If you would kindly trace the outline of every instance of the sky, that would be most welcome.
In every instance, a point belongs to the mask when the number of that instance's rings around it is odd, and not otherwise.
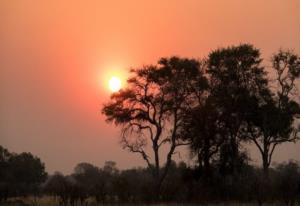
[[[148,1],[144,0],[72,1],[46,0],[42,1],[28,0],[2,0],[0,6],[0,144],[14,152],[30,152],[40,157],[45,163],[48,172],[61,171],[69,174],[78,162],[89,162],[101,167],[106,160],[116,161],[119,168],[129,168],[135,166],[146,166],[140,157],[123,150],[119,144],[119,129],[105,122],[105,118],[101,113],[102,104],[109,100],[110,92],[107,86],[110,75],[118,74],[124,82],[128,75],[128,69],[155,63],[159,58],[173,55],[198,58],[206,56],[212,49],[243,43],[250,43],[261,49],[266,66],[271,55],[280,48],[290,48],[300,54],[300,0],[156,0]],[[275,150],[274,161],[283,161],[292,158],[300,161],[300,143],[294,144],[290,143]],[[250,148],[254,162],[259,163],[256,148]],[[184,154],[181,158],[188,158]]]

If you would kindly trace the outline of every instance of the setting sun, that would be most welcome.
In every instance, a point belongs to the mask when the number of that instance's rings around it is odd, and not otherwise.
[[[116,92],[116,91],[120,90],[121,86],[121,82],[120,78],[114,76],[110,78],[109,83],[109,87],[112,92]]]

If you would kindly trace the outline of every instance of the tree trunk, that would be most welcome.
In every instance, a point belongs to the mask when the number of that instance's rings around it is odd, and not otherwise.
[[[264,175],[267,177],[269,176],[269,167],[267,162],[265,161],[268,161],[267,158],[264,157],[263,168]]]
[[[202,168],[203,165],[202,154],[199,150],[197,156],[198,160],[198,164],[199,168]]]
[[[210,172],[210,154],[209,147],[210,147],[209,143],[209,139],[207,138],[205,138],[203,155],[203,159],[204,173],[205,176],[208,177],[211,175]]]
[[[172,156],[174,152],[176,147],[174,141],[171,147],[169,152],[168,152],[166,164],[163,171],[162,172],[159,177],[157,184],[157,188],[156,192],[157,194],[156,198],[156,201],[159,201],[160,199],[160,194],[162,185],[166,177],[172,161]]]
[[[263,166],[263,170],[265,177],[269,177],[269,151],[268,146],[265,142],[264,144],[264,148],[262,156]]]
[[[154,154],[155,158],[155,172],[154,170],[155,174],[155,178],[158,179],[159,179],[160,174],[159,169],[160,171],[159,155],[158,146],[156,142],[154,142],[153,145]]]
[[[233,171],[231,171],[233,175],[237,174],[237,170],[239,154],[238,144],[237,141],[236,136],[232,136],[230,140],[231,154],[231,170]]]

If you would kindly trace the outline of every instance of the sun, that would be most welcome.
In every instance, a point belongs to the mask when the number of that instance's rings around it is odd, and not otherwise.
[[[112,92],[116,92],[120,90],[121,88],[121,82],[120,78],[119,78],[115,76],[114,76],[110,78],[109,83],[109,87]]]

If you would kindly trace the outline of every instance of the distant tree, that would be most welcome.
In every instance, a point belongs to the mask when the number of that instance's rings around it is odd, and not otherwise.
[[[43,185],[43,189],[46,194],[49,195],[60,198],[59,199],[60,205],[67,205],[68,199],[68,184],[64,175],[58,172],[53,173],[55,174],[49,176],[45,183]]]
[[[45,183],[44,182],[43,189],[45,194],[53,196],[58,200],[59,204],[59,205],[66,206],[70,205],[71,206],[79,205],[80,204],[82,206],[86,205],[86,199],[93,196],[92,195],[88,193],[90,192],[88,185],[83,184],[88,180],[77,178],[79,177],[75,175],[77,174],[73,174],[65,176],[59,172],[55,172],[54,175],[49,176],[49,177]]]
[[[260,96],[261,100],[259,105],[252,112],[253,114],[250,118],[248,125],[249,138],[253,141],[259,150],[262,158],[262,162],[265,175],[268,175],[269,167],[271,163],[273,154],[277,146],[287,142],[296,142],[299,138],[299,122],[298,125],[295,119],[300,113],[300,106],[295,100],[298,96],[294,92],[296,88],[295,82],[300,78],[300,57],[288,51],[280,51],[272,57],[272,61],[278,86],[274,93],[270,91],[269,94],[263,93]]]
[[[81,204],[83,204],[86,198],[89,197],[95,197],[96,200],[99,200],[100,193],[102,188],[103,182],[104,181],[101,175],[99,168],[89,163],[78,163],[74,169],[74,173],[72,175],[76,181],[78,186],[80,187],[80,197]]]
[[[116,162],[112,161],[105,161],[103,169],[103,171],[109,174],[115,174],[119,172],[116,165]]]
[[[40,158],[34,156],[30,153],[20,153],[22,154],[12,156],[11,160],[11,167],[13,168],[12,172],[17,182],[22,183],[35,184],[39,184],[45,181],[45,180],[47,176],[47,172],[46,174],[44,163],[41,162]]]
[[[137,168],[133,169],[124,170],[121,172],[119,174],[114,180],[113,185],[114,190],[119,198],[121,202],[126,202],[145,203],[149,203],[153,201],[153,197],[155,193],[153,190],[154,183],[153,180],[153,175],[152,170],[151,172],[149,168]]]
[[[12,173],[11,175],[10,159],[12,156],[12,154],[6,149],[1,146],[0,147],[0,202],[7,199],[9,197],[10,189],[10,182],[12,182],[13,178]]]
[[[0,145],[0,162],[2,167],[2,163],[8,162],[12,155],[8,150]]]
[[[108,121],[122,127],[122,138],[121,143],[124,149],[128,149],[131,152],[140,154],[146,162],[149,168],[153,170],[153,175],[156,182],[157,199],[159,196],[161,185],[167,174],[172,161],[172,157],[177,147],[185,144],[179,137],[179,129],[182,124],[183,117],[190,103],[192,93],[190,84],[198,78],[201,77],[205,79],[199,68],[199,62],[193,59],[184,59],[175,57],[169,58],[161,58],[157,65],[144,66],[143,68],[132,70],[132,76],[128,81],[128,85],[125,89],[113,94],[110,102],[105,105],[102,111],[107,117]],[[165,167],[161,171],[161,160],[159,151],[162,145],[169,145],[166,157],[166,162]],[[146,150],[146,146],[150,141],[154,161],[152,162],[149,155]]]
[[[24,153],[18,154],[9,152],[8,150],[0,146],[0,201],[6,200],[10,197],[22,196],[31,195],[36,197],[40,190],[40,186],[45,180],[47,176],[45,169],[44,163],[37,157],[29,153]]]
[[[38,157],[34,156],[30,153],[23,153],[17,154],[12,155],[9,161],[9,167],[8,171],[10,172],[11,177],[8,181],[11,189],[11,193],[14,196],[21,196],[32,195],[36,196],[38,194],[40,186],[45,180],[47,176],[45,169],[44,163]]]
[[[291,206],[295,205],[297,197],[299,197],[300,187],[300,168],[298,163],[294,161],[290,161],[287,163],[283,163],[278,165],[276,168],[277,175],[275,180],[277,188],[275,188],[277,192],[277,196],[281,198],[287,206]]]

